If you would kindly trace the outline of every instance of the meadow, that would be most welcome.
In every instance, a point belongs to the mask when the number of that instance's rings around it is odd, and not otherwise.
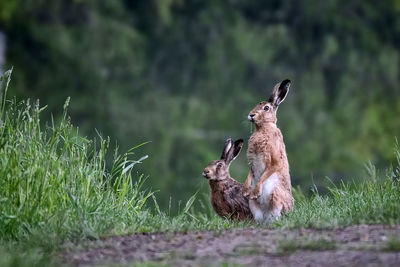
[[[69,98],[65,103],[62,116],[59,120],[43,117],[42,113],[45,108],[37,101],[25,100],[21,101],[6,96],[13,71],[9,70],[1,79],[0,112],[0,266],[33,266],[56,265],[60,246],[66,242],[77,244],[85,240],[95,240],[100,237],[112,235],[123,235],[140,232],[181,232],[195,230],[207,230],[218,231],[234,228],[268,228],[277,229],[313,228],[324,229],[363,224],[380,224],[395,225],[400,223],[400,192],[398,182],[400,170],[400,148],[398,143],[393,146],[397,161],[385,170],[379,171],[372,164],[368,164],[365,178],[360,182],[344,182],[337,184],[332,183],[328,190],[328,194],[320,194],[316,189],[310,194],[305,194],[298,188],[294,189],[296,202],[294,210],[271,225],[265,226],[249,222],[232,222],[218,217],[207,209],[194,209],[192,205],[198,201],[195,191],[188,200],[184,200],[176,215],[172,215],[170,210],[161,210],[153,192],[143,187],[146,176],[138,172],[137,168],[148,156],[138,157],[136,152],[147,144],[139,144],[125,152],[110,149],[111,140],[99,134],[97,138],[89,139],[81,136],[78,128],[73,126],[68,115]]]

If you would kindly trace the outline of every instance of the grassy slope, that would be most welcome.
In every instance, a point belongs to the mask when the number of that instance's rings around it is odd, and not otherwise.
[[[70,123],[65,110],[63,117],[59,123],[52,122],[45,128],[40,121],[40,109],[37,104],[31,105],[29,101],[19,103],[4,100],[10,72],[3,77],[3,86],[0,111],[0,266],[19,265],[26,261],[29,265],[41,265],[55,252],[58,245],[66,240],[76,240],[110,234],[122,234],[147,231],[180,231],[198,229],[218,230],[235,227],[261,227],[250,222],[236,223],[221,219],[214,215],[190,211],[195,197],[191,198],[178,216],[172,217],[158,210],[151,212],[146,208],[145,203],[151,193],[141,190],[141,176],[132,176],[133,167],[143,159],[133,160],[134,149],[122,155],[115,153],[112,165],[106,168],[106,157],[109,141],[101,138],[91,141],[79,136],[77,130]],[[309,199],[296,190],[296,206],[293,212],[276,222],[272,227],[333,227],[364,223],[375,223],[396,224],[400,222],[400,211],[398,207],[400,192],[397,183],[393,182],[391,175],[396,172],[391,171],[380,179],[375,175],[361,184],[344,184],[331,188],[329,196],[322,196],[316,193]],[[397,151],[397,158],[400,164],[400,153]]]
[[[400,221],[400,211],[399,207],[400,199],[400,194],[399,185],[388,178],[377,181],[369,180],[359,184],[347,184],[343,183],[339,186],[330,188],[330,195],[324,196],[316,194],[309,198],[302,197],[297,200],[295,210],[274,224],[277,226],[290,227],[328,228],[360,224],[398,224]]]

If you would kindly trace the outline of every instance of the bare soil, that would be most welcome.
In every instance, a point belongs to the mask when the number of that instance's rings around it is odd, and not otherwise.
[[[78,247],[70,246],[60,256],[62,262],[76,266],[82,266],[145,263],[154,263],[154,266],[162,265],[183,266],[218,266],[222,264],[231,265],[235,264],[250,266],[400,266],[400,226],[365,225],[329,230],[301,229],[290,230],[286,229],[233,229],[221,231],[201,231],[178,233],[166,233],[136,234],[128,236],[114,236],[95,241],[88,241]]]

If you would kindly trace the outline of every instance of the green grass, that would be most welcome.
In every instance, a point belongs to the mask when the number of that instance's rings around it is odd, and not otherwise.
[[[176,217],[159,209],[153,193],[142,188],[144,177],[134,171],[135,165],[141,163],[146,157],[139,157],[135,154],[140,145],[120,155],[117,151],[109,151],[110,140],[101,137],[91,140],[80,136],[78,130],[71,124],[67,114],[68,100],[64,107],[64,114],[57,122],[43,123],[41,119],[42,109],[37,102],[6,100],[6,94],[10,78],[11,70],[2,77],[0,97],[0,266],[23,266],[25,262],[31,266],[41,266],[50,264],[61,244],[68,242],[79,243],[80,240],[114,234],[127,234],[136,232],[207,230],[221,231],[225,229],[244,227],[266,227],[249,222],[232,222],[203,211],[193,211],[193,204],[196,200],[196,193],[188,201]],[[376,174],[376,170],[369,166],[373,177],[361,183],[343,183],[330,189],[330,195],[315,194],[308,198],[298,190],[295,190],[296,203],[293,211],[268,227],[283,227],[292,228],[301,227],[328,228],[359,224],[400,224],[400,191],[398,183],[392,180],[392,175],[399,176],[400,156],[400,146],[396,145],[397,166],[381,179]],[[145,204],[151,198],[155,203],[155,210],[150,210]],[[108,166],[105,159],[110,152],[114,156],[112,161]]]
[[[382,249],[385,251],[400,251],[400,239],[393,237],[390,237],[386,243],[385,247]]]
[[[251,255],[258,255],[262,254],[267,250],[263,246],[257,243],[249,245],[235,247],[234,250],[235,256],[241,257]]]
[[[382,173],[378,173],[374,166],[370,162],[366,167],[368,173],[363,181],[355,182],[342,182],[338,185],[333,185],[328,189],[329,193],[324,196],[315,191],[311,197],[307,197],[302,193],[300,189],[294,190],[295,201],[295,209],[275,223],[273,227],[282,227],[295,228],[299,227],[318,228],[331,228],[362,224],[387,224],[391,225],[400,223],[400,187],[399,183],[400,173],[400,146],[396,139],[394,151],[396,158],[394,165]]]
[[[329,189],[330,194],[326,195],[321,195],[317,193],[308,198],[300,193],[296,198],[295,209],[290,213],[274,224],[275,227],[282,227],[295,228],[299,227],[320,228],[331,228],[362,224],[396,224],[400,223],[400,211],[399,207],[400,199],[400,188],[398,183],[393,181],[391,177],[386,177],[378,180],[369,180],[358,183],[342,183],[338,186],[334,186]]]
[[[316,251],[333,250],[336,248],[336,244],[332,241],[331,241],[324,239],[311,239],[303,238],[305,239],[286,240],[279,243],[277,251],[281,253],[292,253],[297,250],[307,250]]]
[[[100,137],[93,141],[79,136],[78,132],[70,123],[66,112],[68,100],[64,107],[64,115],[59,123],[52,122],[44,128],[40,121],[40,114],[42,110],[37,102],[32,104],[29,100],[18,103],[14,100],[3,102],[0,115],[1,122],[0,129],[0,236],[3,240],[21,240],[30,236],[36,232],[54,234],[60,237],[73,238],[81,236],[95,236],[116,231],[122,231],[129,226],[132,217],[137,216],[142,210],[146,200],[151,194],[141,189],[143,181],[142,176],[132,178],[131,171],[133,167],[144,159],[131,160],[136,147],[122,155],[115,154],[112,166],[107,170],[105,160],[110,141]]]
[[[121,155],[115,150],[112,165],[106,168],[106,159],[110,141],[99,136],[96,140],[89,140],[80,136],[77,129],[72,126],[67,115],[68,99],[64,107],[64,114],[58,123],[52,121],[44,127],[40,120],[42,109],[39,104],[28,101],[5,100],[11,73],[9,70],[2,78],[0,97],[0,250],[3,266],[11,265],[18,260],[20,253],[31,265],[38,264],[64,240],[78,240],[82,238],[97,237],[106,234],[126,232],[132,225],[136,226],[143,213],[148,212],[144,207],[146,200],[153,194],[142,189],[143,176],[139,175],[132,176],[133,167],[146,158],[134,160],[134,153],[138,146]]]

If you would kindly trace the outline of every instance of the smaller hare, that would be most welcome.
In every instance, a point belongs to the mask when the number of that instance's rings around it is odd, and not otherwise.
[[[269,222],[278,217],[283,213],[290,211],[294,205],[294,200],[292,196],[290,175],[289,170],[289,165],[282,133],[277,126],[277,119],[276,114],[279,106],[287,96],[290,85],[290,80],[285,80],[276,85],[268,101],[263,101],[257,105],[250,112],[248,116],[249,120],[255,124],[255,129],[248,142],[248,148],[247,155],[250,166],[250,170],[244,188],[244,196],[250,195],[249,205],[255,220],[261,222]]]
[[[230,164],[238,155],[243,145],[243,140],[241,139],[234,141],[230,138],[226,140],[220,160],[212,161],[203,171],[202,175],[209,180],[211,191],[211,202],[214,209],[217,214],[222,217],[239,220],[252,219],[252,214],[249,207],[248,198],[243,196],[243,185],[232,178],[229,173]]]

